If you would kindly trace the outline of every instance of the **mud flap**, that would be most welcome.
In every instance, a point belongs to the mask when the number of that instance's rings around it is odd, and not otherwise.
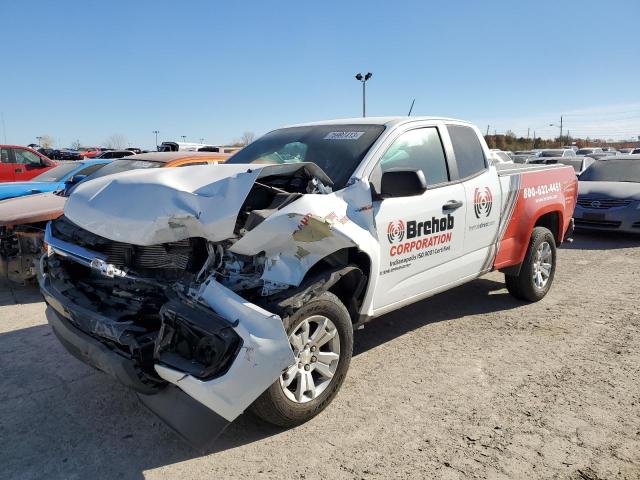
[[[295,359],[280,317],[249,302],[214,280],[210,279],[202,285],[197,295],[199,300],[210,306],[215,312],[233,324],[234,331],[244,340],[241,349],[235,360],[224,375],[210,380],[201,380],[183,372],[160,364],[155,365],[155,369],[159,376],[177,387],[194,400],[205,406],[220,418],[206,419],[213,424],[205,429],[209,434],[209,440],[218,436],[227,424],[236,418],[277,379],[285,369],[294,363]],[[192,437],[198,440],[202,431],[198,426],[191,427],[190,423],[198,418],[178,412],[177,418],[170,418],[182,408],[171,406],[170,398],[180,403],[180,396],[171,394],[175,396],[157,401],[145,399],[145,404],[155,403],[153,409],[174,428],[187,438]]]
[[[160,392],[153,395],[138,394],[140,401],[151,411],[159,417],[196,449],[206,449],[212,445],[230,423],[225,419],[189,396],[173,385],[169,385]]]

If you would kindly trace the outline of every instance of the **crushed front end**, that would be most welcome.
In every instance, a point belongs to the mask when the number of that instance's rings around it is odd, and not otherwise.
[[[260,329],[253,328],[247,316],[233,314],[233,308],[245,308],[243,299],[205,274],[222,251],[199,237],[158,245],[140,246],[111,241],[80,228],[64,216],[48,225],[45,237],[48,251],[41,259],[38,278],[47,306],[47,318],[56,335],[69,352],[84,362],[114,377],[140,394],[144,403],[193,444],[201,445],[213,439],[265,389],[271,384],[292,361],[292,353],[280,318],[256,306],[252,311],[259,316]],[[241,369],[249,367],[258,373],[244,392],[238,383],[248,379]],[[217,288],[212,299],[211,290]]]

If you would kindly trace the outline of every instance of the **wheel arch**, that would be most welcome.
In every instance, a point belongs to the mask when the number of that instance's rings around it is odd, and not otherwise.
[[[534,227],[544,227],[551,231],[558,246],[563,240],[563,224],[564,226],[563,214],[561,210],[554,209],[539,215],[536,219],[531,229],[532,232]]]
[[[292,290],[287,290],[273,296],[270,303],[276,307],[277,311],[285,315],[298,308],[307,300],[328,291],[337,296],[347,309],[354,324],[360,320],[360,309],[365,297],[371,276],[372,260],[369,255],[356,247],[347,247],[336,251],[324,257],[317,262],[308,270],[299,286]]]

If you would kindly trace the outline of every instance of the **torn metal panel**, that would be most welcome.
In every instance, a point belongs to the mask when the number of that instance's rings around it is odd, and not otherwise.
[[[69,199],[65,207],[65,215],[72,221],[90,232],[112,240],[139,245],[151,245],[178,241],[191,237],[202,237],[212,241],[227,239],[232,236],[238,211],[260,172],[260,168],[252,169],[244,165],[229,165],[220,164],[185,168],[167,169],[135,170],[112,176],[106,176],[79,185]]]
[[[331,182],[318,166],[312,164],[300,163],[283,165],[260,165],[220,164],[171,169],[132,170],[115,176],[106,176],[78,185],[65,206],[65,215],[72,221],[90,232],[112,240],[139,245],[150,245],[173,242],[192,237],[201,237],[213,242],[232,238],[239,211],[256,180],[269,176],[287,176],[303,170],[309,175]]]
[[[341,249],[357,246],[361,250],[371,255],[375,247],[375,239],[373,235],[373,217],[370,212],[356,212],[344,198],[361,197],[361,203],[366,203],[368,190],[363,187],[362,182],[357,182],[340,192],[328,194],[307,194],[273,213],[268,218],[242,237],[229,248],[231,252],[252,256],[264,252],[266,258],[262,280],[295,286],[299,285],[309,269],[320,260]]]
[[[227,420],[232,421],[239,415],[278,378],[282,371],[293,363],[295,359],[280,317],[248,302],[213,279],[209,279],[202,287],[196,296],[224,318],[234,324],[234,330],[241,337],[243,342],[240,353],[227,372],[222,376],[205,382],[183,372],[159,364],[154,367],[160,377],[177,386],[186,393]]]

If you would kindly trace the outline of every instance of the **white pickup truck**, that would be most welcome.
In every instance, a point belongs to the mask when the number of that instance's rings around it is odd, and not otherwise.
[[[143,402],[185,437],[197,445],[210,441],[247,408],[273,424],[290,427],[314,417],[332,401],[345,378],[352,353],[353,329],[378,316],[469,281],[497,268],[505,273],[508,291],[525,302],[544,298],[552,284],[556,265],[556,248],[570,233],[578,183],[573,168],[560,165],[489,165],[489,151],[479,130],[467,122],[442,118],[406,117],[338,120],[275,129],[239,152],[224,164],[173,169],[136,170],[81,183],[66,203],[64,216],[48,225],[45,240],[49,249],[40,262],[39,283],[47,304],[47,319],[59,339],[72,354],[136,390]]]

